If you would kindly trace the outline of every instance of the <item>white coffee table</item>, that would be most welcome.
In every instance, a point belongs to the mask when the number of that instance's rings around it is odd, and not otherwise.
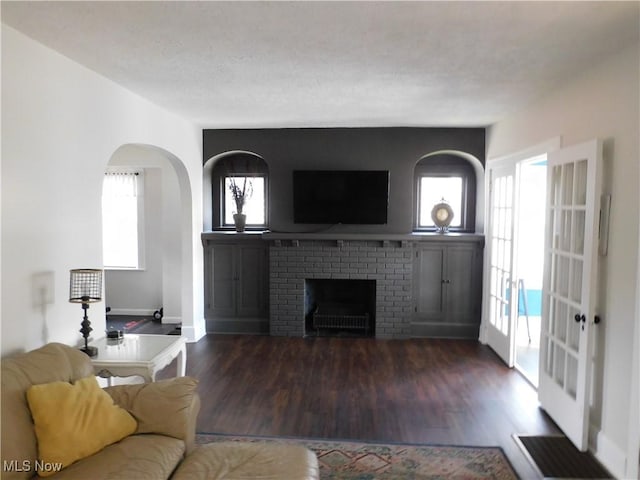
[[[91,359],[96,375],[107,379],[110,386],[112,377],[125,377],[137,375],[142,377],[147,382],[155,381],[155,377],[158,372],[169,364],[177,357],[177,376],[184,376],[186,368],[186,339],[176,335],[145,335],[126,334],[120,342],[105,338],[98,339],[90,344],[98,349],[98,354]]]

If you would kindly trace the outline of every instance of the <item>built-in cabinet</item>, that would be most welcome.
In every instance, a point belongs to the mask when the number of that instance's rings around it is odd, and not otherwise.
[[[209,238],[204,241],[205,285],[205,314],[208,332],[238,333],[265,333],[269,331],[268,313],[268,244],[259,238],[252,238],[248,236],[237,236],[233,240],[223,235],[218,238]]]
[[[414,313],[411,326],[412,336],[460,338],[478,338],[481,316],[482,264],[482,242],[425,242],[416,244],[414,255],[413,285]]]

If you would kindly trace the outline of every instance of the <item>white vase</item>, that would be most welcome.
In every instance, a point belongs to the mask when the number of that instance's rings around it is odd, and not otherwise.
[[[236,229],[236,232],[242,232],[245,230],[246,220],[246,215],[237,213],[233,215],[233,216]]]

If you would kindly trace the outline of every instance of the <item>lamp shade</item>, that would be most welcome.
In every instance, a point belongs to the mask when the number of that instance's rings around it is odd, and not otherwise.
[[[100,302],[102,299],[102,269],[72,269],[70,272],[70,283],[69,302],[76,303],[89,303]]]

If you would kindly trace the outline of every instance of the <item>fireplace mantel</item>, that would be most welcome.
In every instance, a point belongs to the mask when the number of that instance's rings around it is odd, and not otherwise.
[[[366,241],[404,241],[408,242],[425,241],[450,241],[463,242],[465,241],[476,242],[485,238],[482,234],[457,233],[452,233],[440,234],[432,232],[419,232],[404,234],[390,234],[386,233],[374,234],[346,233],[330,233],[326,232],[318,233],[286,233],[264,232],[261,237],[266,240],[333,240]]]
[[[282,244],[295,245],[300,242],[309,241],[364,242],[396,242],[406,245],[421,242],[461,242],[482,243],[485,235],[474,233],[451,233],[441,234],[433,232],[416,232],[403,234],[383,233],[355,233],[321,232],[308,233],[304,232],[280,232],[262,231],[237,233],[228,231],[211,231],[202,233],[203,245],[208,240],[223,240],[228,241],[259,238],[277,245]]]
[[[248,230],[244,232],[226,231],[206,231],[202,233],[203,238],[224,238],[228,239],[234,236],[240,237],[245,236],[254,238],[261,237],[266,240],[281,239],[327,239],[380,240],[418,240],[425,239],[444,240],[449,239],[463,242],[465,238],[471,239],[484,238],[484,235],[479,233],[461,233],[451,232],[442,234],[434,232],[387,233],[356,233],[324,232],[274,232],[269,230],[253,231]]]

